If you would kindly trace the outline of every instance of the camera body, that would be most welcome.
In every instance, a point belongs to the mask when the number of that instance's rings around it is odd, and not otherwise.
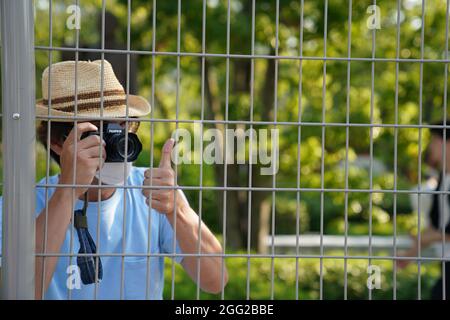
[[[121,127],[118,123],[105,123],[103,127],[103,139],[107,145],[105,146],[106,152],[106,158],[105,162],[131,162],[135,161],[142,150],[142,145],[137,135],[130,132],[126,133],[125,129]],[[101,136],[99,131],[90,131],[92,132],[87,132],[82,135],[81,138],[82,139],[92,135],[96,135]],[[127,155],[125,155],[125,151],[126,141],[128,141],[127,146]]]

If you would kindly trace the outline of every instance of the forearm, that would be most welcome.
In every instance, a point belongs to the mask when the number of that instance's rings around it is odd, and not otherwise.
[[[194,254],[199,254],[199,240],[201,237],[200,248],[200,254],[222,254],[222,248],[218,240],[204,223],[200,220],[200,234],[199,231],[199,217],[191,207],[184,201],[177,201],[176,215],[176,237],[183,253]],[[221,257],[215,256],[205,257],[188,256],[184,257],[183,264],[191,277],[195,282],[197,279],[197,271],[199,261],[200,263],[200,287],[204,290],[210,292],[217,292],[221,291],[222,281],[222,261]],[[175,226],[175,220],[173,214],[168,216],[170,223]],[[228,278],[227,272],[225,267],[224,272],[224,286]]]
[[[195,255],[191,256],[185,256],[182,262],[183,267],[192,279],[197,283],[197,271],[200,266],[200,277],[198,285],[205,291],[213,293],[218,293],[222,290],[228,279],[228,275],[221,256],[205,256],[199,257],[194,254],[222,254],[222,249],[219,242],[203,222],[201,222],[197,214],[190,207],[181,190],[171,190],[167,189],[153,190],[144,189],[142,192],[146,198],[146,203],[154,209],[165,214],[175,231],[176,238],[183,253]],[[174,186],[176,181],[176,174],[171,167],[171,155],[175,141],[174,139],[168,139],[163,146],[160,164],[158,168],[151,168],[145,171],[144,176],[143,185],[158,186]],[[222,270],[224,271],[222,280]]]
[[[48,253],[59,253],[61,246],[64,241],[67,229],[70,223],[73,209],[72,201],[70,201],[72,194],[71,189],[67,188],[57,188],[55,192],[49,200],[47,207],[42,210],[36,220],[36,254]],[[58,257],[42,257],[36,256],[35,272],[36,278],[35,285],[35,295],[36,299],[41,299],[43,291],[47,289],[56,267]],[[44,267],[44,258],[45,260],[45,276],[43,275]],[[45,226],[47,222],[47,229],[45,232]],[[42,290],[42,284],[44,284],[44,290]],[[46,211],[48,214],[46,219]]]
[[[421,237],[421,246],[424,248],[429,246],[435,243],[444,241],[445,242],[446,242],[450,241],[450,235],[446,234],[443,235],[442,231],[432,228],[427,228],[422,232]]]
[[[443,241],[443,237],[442,232],[436,229],[430,227],[423,230],[420,235],[420,248],[421,250],[425,249],[435,243],[440,243]],[[407,250],[404,254],[406,256],[410,256],[412,257],[417,256],[419,249],[419,237],[413,237],[413,242],[411,248]],[[450,242],[450,235],[445,233],[444,238],[444,242]]]

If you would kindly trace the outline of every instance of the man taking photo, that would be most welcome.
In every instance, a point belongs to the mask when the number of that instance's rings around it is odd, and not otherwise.
[[[201,271],[198,285],[206,292],[215,293],[221,292],[228,279],[226,267],[222,278],[222,249],[220,243],[191,207],[181,189],[175,189],[175,173],[171,166],[170,154],[175,143],[173,139],[167,140],[163,147],[159,167],[147,169],[131,166],[142,148],[136,133],[140,122],[124,122],[113,118],[140,117],[150,114],[150,105],[142,96],[126,95],[107,60],[92,61],[68,61],[54,64],[43,72],[42,81],[43,98],[37,102],[37,115],[55,117],[50,121],[42,122],[38,129],[38,139],[48,148],[53,159],[59,164],[61,174],[42,179],[40,183],[48,186],[36,188],[36,255],[35,293],[36,299],[109,299],[162,299],[164,279],[164,255],[169,255],[182,266],[192,279],[196,282],[198,263]],[[73,269],[83,283],[73,286],[69,280]],[[201,238],[200,254],[210,255],[201,258],[189,255],[198,253],[198,242]],[[72,116],[77,116],[78,120],[74,126]],[[146,188],[146,186],[159,187],[162,189]],[[50,97],[48,91],[49,82],[51,86]]]

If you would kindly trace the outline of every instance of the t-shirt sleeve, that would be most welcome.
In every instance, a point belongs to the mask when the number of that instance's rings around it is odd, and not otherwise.
[[[46,188],[44,187],[37,187],[36,190],[36,195],[35,214],[36,218],[46,206],[47,203],[50,199],[54,191],[54,189],[53,188],[48,190],[47,195],[46,192]],[[48,182],[51,183],[55,183],[52,181]]]
[[[173,253],[174,230],[172,226],[167,218],[165,214],[161,214],[160,221],[160,244],[162,253],[169,253],[169,254]],[[181,254],[183,253],[179,245],[178,239],[176,242],[175,254]],[[184,257],[182,256],[175,256],[174,258],[177,263],[181,263]],[[181,191],[183,198],[187,200],[185,196]]]
[[[37,217],[41,211],[45,208],[46,204],[46,199],[45,188],[41,187],[36,187],[36,192],[35,215]],[[3,231],[2,233],[3,223],[3,197],[0,197],[0,268],[2,264],[1,262],[1,258],[3,250],[2,245],[2,237]],[[48,192],[47,197],[49,200],[53,192],[53,188],[52,190]],[[48,182],[53,184],[53,181]],[[39,182],[43,184],[43,181]]]

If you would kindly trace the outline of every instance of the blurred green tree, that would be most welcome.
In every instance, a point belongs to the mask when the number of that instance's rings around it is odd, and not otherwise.
[[[415,126],[444,117],[444,90],[445,64],[436,60],[445,58],[445,2],[426,2],[423,48],[421,44],[421,1],[401,1],[399,46],[397,46],[397,1],[379,1],[381,30],[367,29],[368,8],[372,0],[353,1],[349,26],[349,0],[330,0],[326,11],[323,1],[279,0],[279,16],[275,0],[255,0],[255,31],[252,35],[253,1],[236,0],[224,1],[207,0],[203,19],[203,1],[157,1],[153,12],[153,1],[132,0],[130,11],[130,50],[146,52],[142,55],[130,54],[137,59],[138,72],[132,76],[137,78],[139,92],[153,102],[153,117],[169,119],[250,121],[285,122],[275,126],[271,124],[252,125],[256,129],[278,128],[280,133],[280,169],[275,177],[260,175],[261,165],[203,165],[203,185],[238,187],[260,187],[312,188],[303,192],[286,192],[227,190],[225,197],[222,191],[186,191],[195,209],[202,203],[203,219],[217,232],[222,232],[225,221],[227,249],[247,248],[248,226],[251,222],[251,248],[264,252],[264,238],[273,229],[277,233],[314,232],[345,233],[344,214],[348,213],[350,233],[367,233],[370,218],[373,222],[371,233],[392,234],[394,213],[407,214],[411,213],[408,196],[394,193],[340,192],[321,192],[316,189],[406,189],[418,183],[419,173],[426,168],[417,166],[420,155],[419,141],[423,152],[428,138],[427,131]],[[177,126],[193,131],[192,123],[181,123],[144,124],[141,133],[146,146],[137,164],[148,166],[164,141]],[[74,1],[54,0],[52,8],[53,28],[51,42],[53,46],[75,46],[77,31],[65,29],[65,6]],[[99,46],[102,32],[96,31],[96,16],[101,8],[102,0],[81,2],[82,22],[79,37],[81,43]],[[128,0],[106,1],[106,9],[117,16],[119,23],[117,39],[127,44]],[[37,0],[36,40],[37,45],[49,46],[48,1]],[[199,185],[200,165],[182,165],[178,167],[180,185]],[[37,50],[37,80],[49,61],[59,61],[60,52]],[[251,128],[247,123],[204,123],[204,129]],[[399,232],[407,232],[417,219],[411,214],[408,219],[398,216]],[[151,55],[152,50],[159,52],[181,52],[190,54],[174,55]],[[45,161],[39,159],[40,177],[45,173]],[[284,57],[279,59],[266,58],[276,54]],[[374,160],[361,165],[371,154]],[[369,60],[373,55],[379,59],[374,63]],[[346,121],[355,125],[346,129]],[[344,169],[348,158],[348,176]],[[226,200],[226,220],[223,214]],[[435,61],[420,62],[422,58]]]

